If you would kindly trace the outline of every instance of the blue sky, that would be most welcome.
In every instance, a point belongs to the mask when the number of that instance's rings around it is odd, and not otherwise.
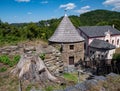
[[[120,0],[0,0],[0,19],[4,22],[12,23],[16,23],[31,22],[37,22],[41,20],[44,20],[54,18],[58,18],[64,15],[64,11],[66,8],[68,16],[69,15],[79,15],[85,12],[92,11],[90,10],[102,9],[111,10],[120,12]]]

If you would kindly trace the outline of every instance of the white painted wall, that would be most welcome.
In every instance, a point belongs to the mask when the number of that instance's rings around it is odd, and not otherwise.
[[[90,47],[89,50],[89,55],[90,58],[94,58],[97,59],[97,58],[102,60],[103,59],[112,59],[114,52],[115,54],[115,49],[110,50],[106,51],[104,50],[100,50],[93,48]],[[91,51],[92,49],[92,52],[90,52]],[[94,53],[93,54],[93,52],[94,52]]]
[[[108,33],[104,34],[107,35],[103,37],[89,38],[88,40],[88,38],[85,34],[80,31],[81,32],[79,32],[81,36],[85,39],[86,47],[85,53],[88,53],[89,51],[88,47],[93,40],[96,39],[105,40],[109,40],[109,43],[115,45],[117,48],[120,47],[120,35],[115,35],[113,36],[109,35],[109,30]],[[119,43],[117,45],[117,40],[119,40]],[[114,43],[111,42],[114,41]],[[110,58],[110,57],[111,56],[107,57]]]
[[[114,52],[115,54],[115,49],[111,49],[113,50],[109,50],[108,53],[106,60],[107,59],[112,59],[113,57]]]

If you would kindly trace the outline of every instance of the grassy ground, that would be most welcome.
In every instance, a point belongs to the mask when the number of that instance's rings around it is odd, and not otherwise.
[[[0,63],[0,70],[1,68],[0,75],[0,91],[17,91],[18,89],[18,78],[14,76],[11,75],[10,72],[12,68],[6,65],[4,65]],[[7,68],[8,69],[3,69],[3,68]]]
[[[63,76],[65,79],[65,80],[73,82],[72,81],[75,83],[77,83],[78,80],[77,73],[64,73]]]

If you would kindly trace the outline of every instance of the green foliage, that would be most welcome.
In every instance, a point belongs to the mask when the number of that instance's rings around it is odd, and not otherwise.
[[[13,60],[15,64],[19,62],[20,58],[20,55],[15,55],[13,59]]]
[[[20,56],[19,55],[15,55],[12,60],[11,58],[10,60],[10,57],[6,55],[2,55],[1,57],[0,55],[0,62],[10,66],[11,67],[12,67],[16,64],[17,64],[20,58]]]
[[[105,21],[103,21],[96,24],[96,25],[100,26],[109,25],[109,23]]]
[[[115,53],[113,56],[113,60],[119,61],[120,59],[120,53]]]
[[[74,16],[71,16],[69,17],[71,21],[74,25],[76,27],[78,27],[82,25],[80,19],[80,17],[76,16],[72,15]]]
[[[63,76],[66,80],[70,81],[74,81],[76,84],[78,79],[77,78],[77,74],[71,73],[64,73]]]
[[[7,55],[3,55],[1,56],[0,57],[0,62],[4,63],[5,64],[9,65],[10,61],[9,57]]]
[[[51,36],[53,34],[57,27],[63,17],[62,17],[58,19],[42,20],[37,23],[29,22],[31,23],[17,23],[11,24],[5,23],[0,20],[0,45],[3,45],[8,43],[11,44],[18,43],[19,41],[28,40],[41,39],[47,41]],[[82,14],[79,16],[74,16],[76,15],[69,16],[70,19],[75,27],[84,26],[91,26],[100,25],[98,26],[103,25],[112,25],[114,24],[116,29],[120,30],[120,14],[119,12],[104,10],[96,10]]]
[[[93,10],[95,11],[88,12],[80,15],[80,21],[82,22],[82,26],[87,26],[85,25],[93,26],[97,24],[103,22],[101,23],[105,22],[108,23],[106,22],[111,23],[113,19],[114,20],[119,20],[120,16],[120,13],[119,12],[104,10]],[[110,23],[109,25],[111,25]]]
[[[2,67],[1,69],[0,67],[0,72],[4,72],[8,69],[6,67]]]
[[[26,89],[26,91],[30,91],[32,88],[32,84],[29,84]]]
[[[45,59],[45,53],[42,53],[38,56],[43,60]]]
[[[47,86],[45,89],[45,91],[53,91],[54,90],[52,86]]]

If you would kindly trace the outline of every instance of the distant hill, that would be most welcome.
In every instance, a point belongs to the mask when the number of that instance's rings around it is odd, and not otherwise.
[[[82,14],[79,16],[73,15],[69,16],[70,19],[74,25],[75,26],[77,27],[82,26],[88,26],[103,25],[110,25],[115,24],[116,28],[118,28],[120,31],[120,12],[105,10],[96,10],[92,11]],[[43,27],[47,24],[45,23],[49,23],[49,24],[53,26],[51,27],[55,27],[54,29],[56,28],[62,18],[62,17],[58,18],[59,19],[55,18],[57,19],[42,20],[37,23],[35,23],[39,26]],[[13,23],[15,24],[10,24],[13,25],[20,26],[27,25],[27,23]]]
[[[26,40],[30,39],[28,40],[39,39],[45,40],[47,41],[54,32],[60,22],[63,17],[61,17],[59,18],[46,20],[42,20],[38,22],[22,23],[15,23],[11,24],[5,23],[0,20],[0,45],[4,44],[5,43],[15,43],[21,41]],[[97,26],[104,25],[111,25],[111,27],[114,23],[116,29],[120,30],[120,12],[111,11],[105,10],[95,10],[93,11],[92,11],[82,14],[79,16],[73,15],[69,16],[70,19],[76,28],[82,26],[92,26],[99,25]]]
[[[80,19],[82,26],[84,26],[91,25],[89,26],[98,25],[110,25],[114,23],[118,26],[120,27],[120,16],[120,12],[111,11],[105,10],[93,10],[95,11],[91,11],[80,15]],[[115,23],[119,23],[118,25]]]

